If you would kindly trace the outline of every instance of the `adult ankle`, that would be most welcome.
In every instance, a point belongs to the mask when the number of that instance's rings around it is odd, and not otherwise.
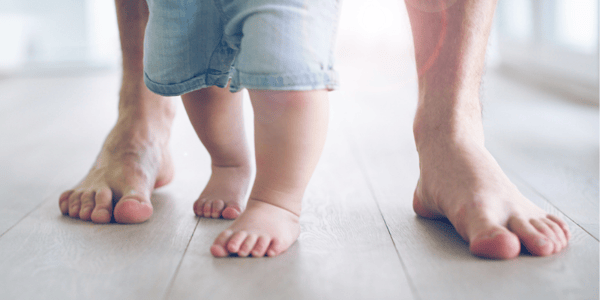
[[[431,101],[420,101],[415,116],[413,124],[413,132],[417,148],[419,149],[432,143],[447,142],[455,142],[461,140],[471,140],[482,144],[484,140],[481,112],[479,104],[466,104],[454,101],[437,100],[437,102]]]

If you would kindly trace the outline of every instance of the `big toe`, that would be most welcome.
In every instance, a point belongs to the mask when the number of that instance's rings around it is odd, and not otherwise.
[[[225,219],[236,219],[241,213],[241,208],[238,206],[234,204],[229,204],[222,212],[222,217]]]
[[[233,234],[233,231],[232,231],[228,229],[228,230],[223,231],[215,240],[213,244],[210,249],[211,252],[213,256],[218,257],[224,257],[229,255],[229,253],[226,249],[226,246],[229,240]]]
[[[470,239],[470,251],[475,255],[482,257],[494,259],[510,259],[518,256],[520,252],[520,242],[517,236],[505,228],[500,226],[491,226],[483,230],[476,234],[474,238]]]
[[[153,212],[153,208],[150,201],[140,200],[136,198],[130,197],[122,197],[119,201],[115,207],[114,212],[114,217],[116,222],[119,223],[131,224],[134,223],[141,223],[149,219]]]

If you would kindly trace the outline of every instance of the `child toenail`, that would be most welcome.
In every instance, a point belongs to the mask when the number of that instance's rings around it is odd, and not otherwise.
[[[547,240],[543,238],[539,238],[541,239],[538,239],[537,244],[539,246],[543,246],[547,244]]]

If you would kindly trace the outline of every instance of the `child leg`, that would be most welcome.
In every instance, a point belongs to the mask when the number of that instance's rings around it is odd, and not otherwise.
[[[281,91],[249,90],[254,112],[257,175],[246,209],[232,225],[218,236],[210,250],[214,256],[221,257],[236,253],[240,256],[262,256],[266,254],[270,256],[278,255],[288,249],[298,237],[300,232],[299,219],[303,194],[316,166],[324,145],[328,121],[328,98],[326,90],[306,91]]]
[[[213,86],[182,95],[183,102],[191,122],[197,134],[211,156],[211,164],[212,174],[204,190],[194,204],[194,211],[198,216],[203,217],[234,219],[243,211],[252,170],[244,131],[242,105],[242,93],[230,93],[228,88],[221,88]]]

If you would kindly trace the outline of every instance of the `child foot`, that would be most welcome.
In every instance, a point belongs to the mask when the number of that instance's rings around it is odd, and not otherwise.
[[[532,255],[545,256],[559,252],[566,247],[570,236],[567,224],[553,215],[548,214],[523,196],[502,171],[497,163],[480,141],[460,140],[456,139],[452,140],[439,137],[428,139],[427,143],[418,144],[421,174],[414,196],[413,207],[418,215],[428,218],[447,218],[454,226],[457,231],[470,245],[470,251],[477,256],[499,259],[510,259],[519,255],[522,243]]]
[[[119,119],[107,138],[92,168],[83,180],[75,188],[65,191],[59,198],[59,206],[62,213],[71,217],[96,223],[109,223],[112,217],[119,223],[138,223],[146,221],[152,215],[153,209],[150,200],[150,194],[154,189],[167,184],[172,180],[174,171],[168,147],[169,133],[174,111],[169,99],[165,99],[153,94],[142,85],[136,85],[141,88],[132,93],[122,90],[119,114]],[[113,201],[117,202],[113,210]]]
[[[248,166],[214,166],[213,164],[211,177],[205,188],[198,199],[194,204],[194,211],[199,217],[233,219],[237,218],[243,211],[251,175],[251,168]]]
[[[288,249],[297,239],[300,233],[299,216],[286,209],[258,200],[250,199],[246,209],[233,223],[229,228],[221,233],[216,239],[210,249],[212,254],[216,257],[224,257],[233,254],[243,257],[251,255],[254,257],[275,256],[280,254]]]

